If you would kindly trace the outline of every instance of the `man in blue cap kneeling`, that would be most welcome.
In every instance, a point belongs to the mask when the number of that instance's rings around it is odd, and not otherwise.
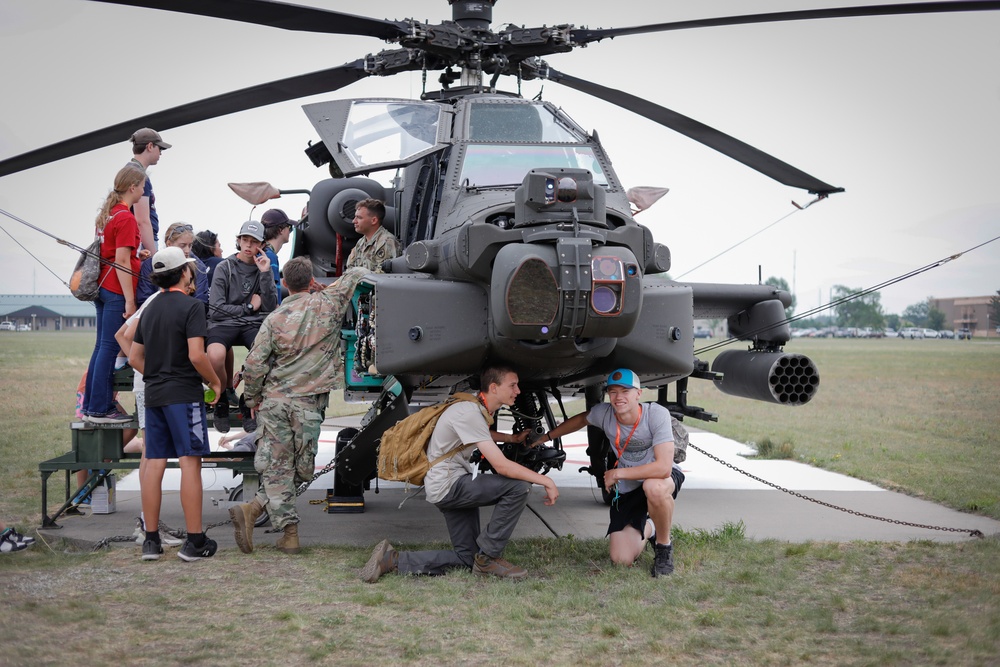
[[[654,559],[652,573],[654,577],[669,575],[675,570],[670,533],[675,499],[685,477],[674,461],[674,441],[671,416],[666,408],[656,403],[640,403],[641,390],[638,376],[629,369],[618,369],[608,376],[606,385],[609,402],[596,405],[586,412],[573,416],[537,440],[537,444],[560,437],[589,425],[603,429],[617,457],[616,463],[605,472],[604,487],[613,497],[610,510],[609,543],[610,558],[614,563],[631,566],[641,554],[647,540],[654,546]]]

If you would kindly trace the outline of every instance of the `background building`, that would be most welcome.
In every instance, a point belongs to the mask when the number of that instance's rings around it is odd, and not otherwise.
[[[931,308],[936,308],[945,314],[945,327],[956,330],[967,327],[976,336],[996,335],[992,332],[1000,323],[991,318],[991,302],[992,296],[980,296],[982,297],[933,298],[929,299]]]
[[[0,295],[0,320],[13,322],[16,326],[29,325],[32,330],[51,331],[96,331],[96,312],[93,303],[81,301],[70,295]]]

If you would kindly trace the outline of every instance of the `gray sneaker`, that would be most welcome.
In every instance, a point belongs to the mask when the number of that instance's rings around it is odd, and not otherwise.
[[[383,575],[387,573],[396,571],[398,567],[398,553],[392,546],[386,538],[375,547],[370,558],[366,564],[362,569],[360,575],[362,580],[368,583],[374,583]]]
[[[674,563],[672,551],[672,545],[654,544],[654,562],[651,571],[652,577],[666,576],[674,573]]]
[[[164,552],[161,543],[148,539],[143,542],[142,551],[142,560],[147,561],[154,560],[158,560]]]
[[[498,557],[491,557],[483,553],[478,553],[474,558],[474,562],[472,570],[473,574],[483,576],[493,576],[517,580],[525,578],[528,574],[527,570],[518,566],[514,565],[502,558]]]

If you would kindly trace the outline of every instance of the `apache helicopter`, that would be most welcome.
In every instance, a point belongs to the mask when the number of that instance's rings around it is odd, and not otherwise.
[[[305,150],[316,167],[327,165],[331,176],[311,188],[306,227],[295,235],[292,255],[309,255],[318,281],[335,280],[357,236],[351,223],[356,202],[370,196],[387,202],[386,226],[400,238],[405,253],[359,284],[351,325],[345,328],[348,398],[373,401],[372,411],[338,456],[337,474],[351,485],[365,484],[374,471],[378,437],[414,405],[435,401],[457,389],[466,389],[485,362],[501,362],[519,370],[522,392],[512,411],[516,428],[544,432],[556,424],[549,398],[561,405],[563,394],[583,394],[588,407],[602,400],[603,380],[615,367],[632,367],[677,418],[715,419],[714,415],[686,402],[688,378],[705,379],[732,395],[795,406],[809,402],[819,386],[819,370],[807,357],[782,351],[791,336],[785,313],[791,294],[769,286],[680,283],[665,278],[671,266],[670,250],[635,220],[628,196],[598,138],[553,105],[497,89],[501,77],[550,80],[622,107],[704,144],[788,186],[801,188],[820,198],[843,191],[715,129],[636,96],[557,71],[542,59],[607,39],[690,28],[811,19],[1000,9],[999,2],[941,2],[797,11],[603,29],[568,26],[491,28],[494,0],[449,0],[453,19],[434,24],[413,20],[379,20],[330,10],[259,0],[166,1],[96,0],[101,2],[173,11],[294,30],[376,37],[398,45],[340,66],[224,94],[127,121],[0,162],[0,176],[115,143],[139,127],[167,129],[299,97],[335,91],[361,79],[411,71],[440,72],[441,91],[424,93],[418,100],[376,98],[327,101],[303,107],[320,138]],[[694,355],[693,321],[699,318],[726,319],[731,337],[748,342],[748,350],[722,352],[710,367]],[[565,457],[557,443],[554,451],[527,451],[512,445],[505,452],[539,471],[561,466]],[[587,471],[600,479],[614,456],[602,434],[590,428]],[[396,173],[389,188],[369,176],[387,169]]]

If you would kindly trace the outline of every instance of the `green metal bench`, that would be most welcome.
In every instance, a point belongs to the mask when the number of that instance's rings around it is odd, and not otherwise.
[[[84,497],[104,481],[108,474],[118,469],[138,469],[140,464],[140,454],[123,453],[123,430],[139,428],[137,421],[119,424],[92,424],[80,421],[70,424],[72,435],[72,451],[52,459],[40,463],[42,528],[57,528],[56,519],[75,506],[71,494],[71,472],[78,470],[90,470],[91,474],[83,488]],[[243,474],[243,498],[251,498],[256,494],[259,484],[259,476],[254,467],[254,452],[215,452],[202,459],[202,468],[220,468],[232,470],[234,476]],[[49,516],[47,486],[50,475],[59,470],[65,471],[65,501],[54,514]],[[178,468],[177,460],[171,459],[167,461],[167,468]]]

